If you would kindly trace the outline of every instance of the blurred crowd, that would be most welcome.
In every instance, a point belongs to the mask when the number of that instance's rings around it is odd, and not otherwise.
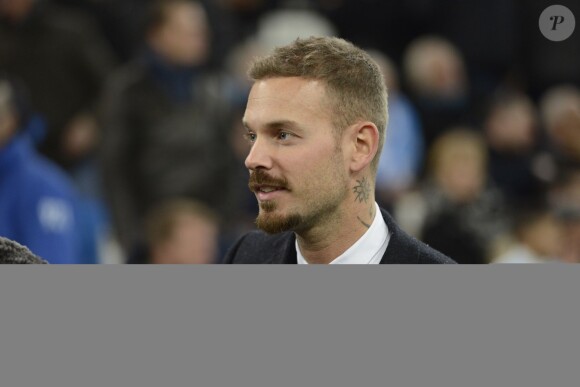
[[[552,2],[541,0],[197,0],[0,0],[0,235],[18,241],[51,263],[215,263],[240,235],[253,228],[258,205],[247,187],[248,174],[243,162],[249,148],[242,135],[241,119],[250,85],[245,73],[250,60],[300,36],[331,35],[342,37],[368,50],[383,69],[389,94],[387,137],[377,176],[377,201],[394,215],[405,230],[461,263],[580,262],[580,32],[559,43],[543,37],[538,28],[538,16]],[[580,3],[559,1],[580,18]]]

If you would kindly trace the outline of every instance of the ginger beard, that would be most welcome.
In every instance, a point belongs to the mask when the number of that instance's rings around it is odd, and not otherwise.
[[[339,166],[342,161],[342,152],[338,148],[322,167],[316,168],[319,172],[312,171],[297,183],[299,186],[289,186],[288,181],[284,178],[273,177],[260,168],[250,173],[249,186],[250,190],[257,193],[262,185],[285,190],[293,198],[287,198],[297,203],[294,205],[285,203],[286,197],[269,200],[259,201],[259,213],[255,222],[258,228],[270,234],[291,231],[300,232],[310,229],[340,213],[339,208],[349,194],[348,177],[344,172],[340,171]]]

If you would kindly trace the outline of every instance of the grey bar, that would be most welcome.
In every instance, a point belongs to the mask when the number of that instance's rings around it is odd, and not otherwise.
[[[399,387],[452,386],[577,386],[580,381],[579,284],[580,266],[556,265],[523,265],[392,267],[146,266],[3,266],[0,271],[1,310],[0,357],[0,385],[12,387],[51,386],[65,387],[120,386],[220,386],[394,386]]]

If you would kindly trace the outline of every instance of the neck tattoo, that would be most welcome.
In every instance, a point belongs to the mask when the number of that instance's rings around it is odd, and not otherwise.
[[[362,202],[368,203],[370,198],[371,188],[370,184],[366,177],[362,177],[362,179],[356,181],[357,183],[353,188],[353,192],[355,195],[355,202],[363,203]],[[374,203],[371,203],[369,209],[369,215],[372,222],[373,217],[374,207]],[[357,218],[361,224],[367,228],[370,228],[370,224],[362,220],[360,216],[357,216]]]
[[[357,184],[354,188],[353,186],[353,191],[355,195],[355,201],[357,201],[360,203],[364,202],[367,203],[370,196],[370,184],[366,178],[367,177],[363,177],[361,180],[357,180]]]
[[[365,222],[358,216],[357,217],[357,218],[360,222],[362,224],[368,229],[372,226],[371,225]]]

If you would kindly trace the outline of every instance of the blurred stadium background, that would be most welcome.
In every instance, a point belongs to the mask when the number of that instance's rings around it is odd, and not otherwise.
[[[389,92],[390,123],[377,178],[377,201],[393,213],[404,229],[462,263],[523,262],[580,262],[580,33],[577,29],[566,41],[554,42],[544,38],[538,27],[539,14],[553,2],[541,0],[199,0],[0,0],[0,235],[14,239],[52,263],[215,263],[242,233],[252,229],[257,206],[247,187],[247,172],[242,164],[249,146],[242,139],[241,119],[250,85],[244,73],[250,60],[278,45],[313,35],[338,35],[368,50],[382,67]],[[580,18],[580,1],[557,1]]]

